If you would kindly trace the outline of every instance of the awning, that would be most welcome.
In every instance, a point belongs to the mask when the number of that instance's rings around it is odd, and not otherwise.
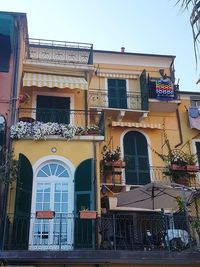
[[[113,121],[112,124],[112,126],[128,127],[141,128],[145,128],[158,129],[162,129],[161,124],[157,123],[145,123],[129,122]]]
[[[114,78],[131,79],[138,79],[140,75],[140,72],[136,71],[135,72],[127,70],[123,71],[124,70],[115,70],[113,73],[113,70],[107,69],[101,69],[103,70],[98,70],[97,72],[97,76],[101,77],[110,78]]]
[[[30,86],[43,87],[55,88],[53,87],[59,88],[63,88],[78,89],[87,90],[88,86],[87,82],[84,78],[78,77],[74,77],[55,75],[48,74],[30,73],[25,73],[24,75],[23,82],[23,86],[32,87]]]

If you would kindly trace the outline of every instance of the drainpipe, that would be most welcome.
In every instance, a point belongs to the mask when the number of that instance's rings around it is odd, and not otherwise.
[[[176,146],[175,144],[175,148],[176,148],[183,144],[183,138],[181,126],[180,117],[178,107],[176,110],[176,115],[178,127],[179,137],[180,141]]]

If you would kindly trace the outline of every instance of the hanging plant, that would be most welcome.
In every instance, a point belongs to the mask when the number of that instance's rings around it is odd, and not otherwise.
[[[24,94],[19,95],[19,104],[22,104],[30,102],[30,97],[28,93],[24,93]]]

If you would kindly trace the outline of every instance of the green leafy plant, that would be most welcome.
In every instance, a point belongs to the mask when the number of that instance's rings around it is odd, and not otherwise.
[[[191,153],[190,147],[189,145],[189,141],[186,142],[181,149],[173,148],[172,147],[169,140],[164,126],[164,143],[163,148],[166,148],[165,153],[161,153],[152,148],[151,148],[154,153],[166,164],[167,169],[168,170],[163,173],[166,175],[171,177],[173,182],[182,184],[187,185],[191,183],[191,179],[196,177],[195,171],[196,173],[198,170],[198,166],[196,166],[197,161],[197,157],[196,154]],[[183,152],[183,148],[186,144],[189,147],[187,152],[184,150]]]
[[[12,150],[9,154],[8,150],[5,149],[3,150],[2,159],[0,163],[0,183],[10,183],[14,182],[17,178],[18,168],[18,160],[15,159],[13,151]]]
[[[200,219],[197,218],[194,222],[193,225],[197,232],[200,233]]]

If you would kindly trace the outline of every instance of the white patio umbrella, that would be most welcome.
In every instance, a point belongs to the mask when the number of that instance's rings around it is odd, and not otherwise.
[[[126,192],[122,192],[117,195],[117,206],[120,207],[127,207],[147,209],[155,210],[163,208],[164,209],[174,210],[174,211],[178,209],[178,204],[176,200],[177,197],[181,197],[186,205],[189,203],[193,195],[193,192],[184,188],[178,188],[165,185],[152,182],[143,186],[137,188]]]

